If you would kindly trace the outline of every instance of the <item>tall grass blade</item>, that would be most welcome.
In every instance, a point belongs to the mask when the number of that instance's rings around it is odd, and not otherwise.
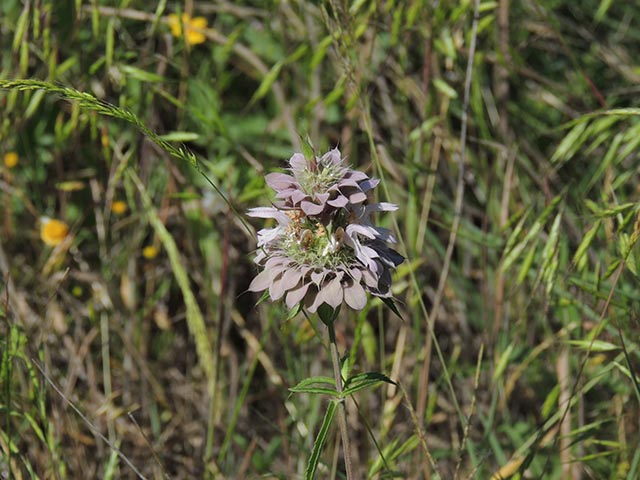
[[[322,450],[326,441],[327,435],[336,411],[337,405],[337,401],[330,401],[329,403],[319,432],[314,443],[311,454],[308,461],[304,476],[305,480],[314,480],[316,472]]]

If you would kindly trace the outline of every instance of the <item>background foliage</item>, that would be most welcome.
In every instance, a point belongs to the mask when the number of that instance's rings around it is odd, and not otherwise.
[[[637,146],[640,142],[637,101],[640,8],[632,2],[554,0],[480,3],[476,37],[472,34],[473,2],[375,1],[283,2],[7,0],[0,3],[0,153],[0,267],[1,271],[0,472],[6,478],[214,478],[295,478],[302,475],[328,400],[287,391],[305,377],[330,371],[323,329],[301,317],[290,318],[281,305],[261,304],[245,290],[256,271],[250,260],[256,234],[241,212],[270,200],[263,174],[281,167],[307,136],[320,151],[337,144],[355,165],[382,179],[381,200],[399,203],[401,210],[380,220],[400,234],[400,251],[409,258],[394,280],[402,321],[373,301],[361,315],[345,313],[336,324],[339,344],[356,371],[379,370],[400,384],[358,394],[348,406],[360,475],[376,478],[638,478],[640,468],[638,315],[640,302],[636,287],[640,270]],[[171,35],[167,15],[184,12],[208,20],[202,44]],[[66,221],[71,231],[58,247],[45,246],[38,233],[44,216]],[[331,427],[317,477],[328,478],[338,461],[337,428]],[[472,42],[476,43],[467,113],[462,98]],[[31,78],[45,83],[9,82]]]

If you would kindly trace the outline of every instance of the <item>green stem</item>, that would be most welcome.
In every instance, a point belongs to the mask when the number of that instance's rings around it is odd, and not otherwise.
[[[350,445],[347,427],[345,398],[341,398],[339,403],[337,412],[343,447],[345,466],[347,479],[351,480],[355,479],[351,457]],[[334,321],[327,322],[329,334],[330,348],[334,377],[338,393],[342,396],[342,381],[340,365],[340,359],[337,347],[334,326]]]

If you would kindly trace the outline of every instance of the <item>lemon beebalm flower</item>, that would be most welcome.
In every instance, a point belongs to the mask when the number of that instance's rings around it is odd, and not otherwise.
[[[112,212],[117,215],[121,215],[125,213],[127,210],[127,205],[124,201],[120,200],[113,202],[111,208]]]
[[[143,248],[142,253],[143,257],[147,259],[153,259],[157,256],[159,252],[158,248],[152,245],[148,245]]]
[[[40,236],[43,242],[48,245],[54,247],[60,244],[65,239],[69,232],[68,225],[62,221],[45,217],[41,217]]]
[[[17,153],[12,151],[10,152],[5,153],[4,158],[4,164],[7,168],[11,169],[15,167],[18,163],[19,158]]]
[[[266,183],[275,190],[277,201],[269,207],[257,207],[248,211],[249,216],[277,220],[277,225],[272,228],[264,228],[258,232],[258,252],[254,261],[265,269],[253,279],[248,289],[254,292],[267,291],[272,300],[283,298],[290,310],[301,304],[312,314],[325,305],[336,311],[344,304],[357,311],[364,309],[367,303],[367,293],[387,300],[392,303],[391,272],[405,259],[388,244],[397,243],[390,230],[372,225],[370,216],[375,212],[395,211],[398,206],[385,202],[375,203],[369,201],[369,193],[380,181],[362,172],[350,168],[338,149],[332,149],[321,157],[306,157],[301,153],[294,154],[289,161],[291,174],[271,173],[265,177]]]
[[[167,18],[170,29],[173,36],[178,37],[182,37],[182,26],[184,23],[185,29],[185,41],[190,45],[194,45],[206,42],[206,36],[199,30],[203,30],[207,28],[207,19],[204,17],[196,17],[192,18],[189,14],[183,13],[180,20],[176,14],[170,14]]]

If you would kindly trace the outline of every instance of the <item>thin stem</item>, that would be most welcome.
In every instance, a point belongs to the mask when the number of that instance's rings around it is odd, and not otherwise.
[[[341,399],[338,406],[337,412],[339,425],[341,433],[343,447],[346,475],[348,480],[355,479],[351,457],[350,443],[347,428],[345,399]],[[334,321],[327,322],[329,334],[330,348],[334,377],[338,393],[342,396],[342,381],[340,365],[340,359],[337,347],[334,326]]]

